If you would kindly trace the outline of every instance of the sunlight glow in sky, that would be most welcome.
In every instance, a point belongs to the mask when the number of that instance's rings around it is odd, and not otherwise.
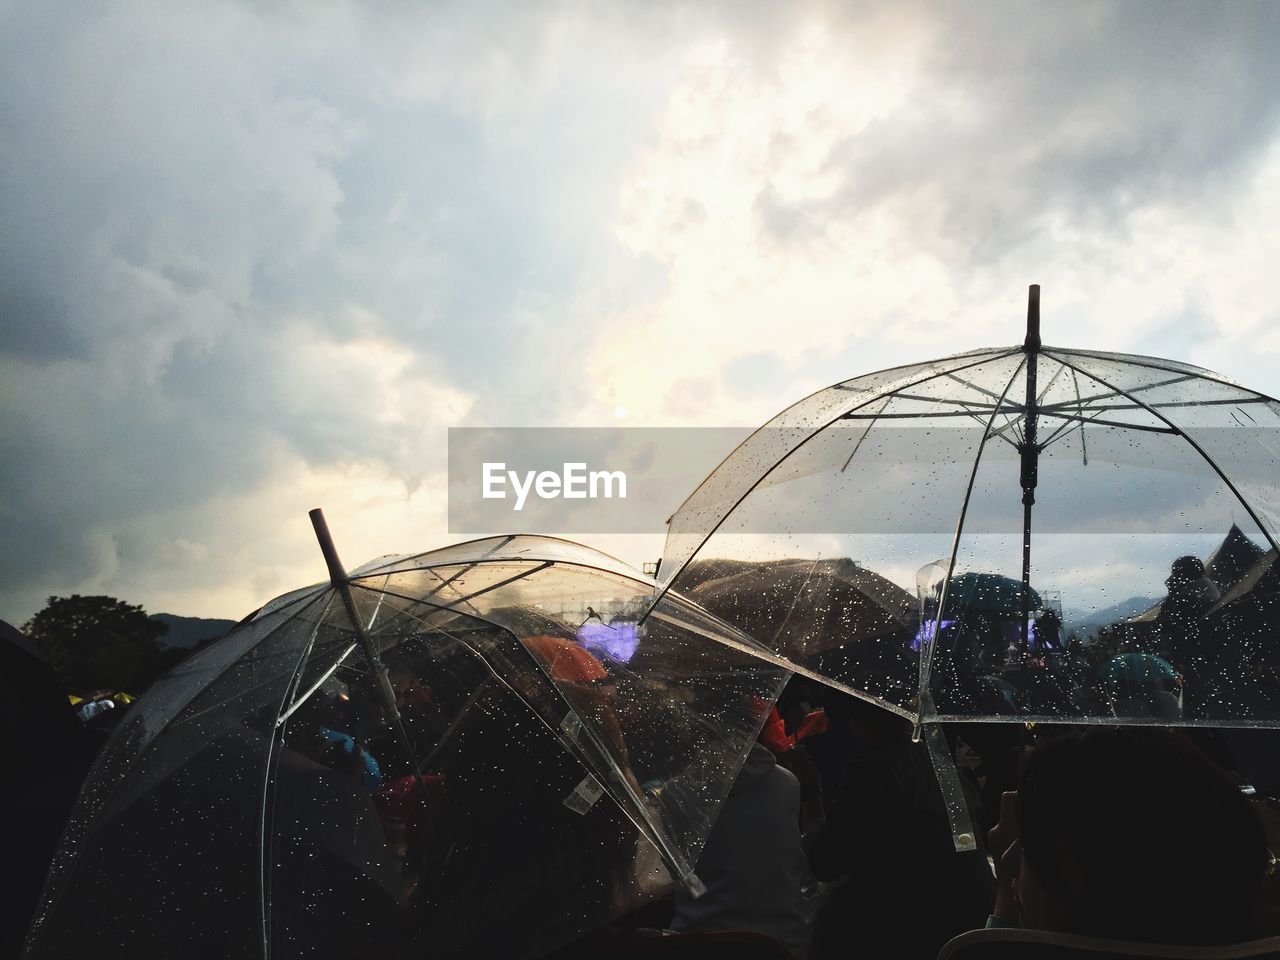
[[[1274,396],[1280,340],[1274,273],[1280,258],[1280,7],[1269,3],[673,4],[200,4],[118,0],[92,9],[0,1],[0,616],[20,625],[50,594],[109,593],[159,612],[237,618],[279,593],[325,576],[305,513],[323,505],[346,564],[445,544],[445,433],[447,426],[755,425],[813,389],[885,366],[1020,340],[1027,284],[1042,283],[1045,342],[1160,355],[1195,362]],[[582,538],[637,565],[660,554],[662,530],[646,535]]]

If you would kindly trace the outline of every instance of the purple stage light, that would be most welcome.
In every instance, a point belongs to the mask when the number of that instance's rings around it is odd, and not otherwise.
[[[603,657],[615,662],[626,663],[633,657],[638,647],[639,639],[636,623],[629,621],[618,621],[612,624],[589,622],[582,625],[577,632],[578,638],[583,647],[598,657]]]

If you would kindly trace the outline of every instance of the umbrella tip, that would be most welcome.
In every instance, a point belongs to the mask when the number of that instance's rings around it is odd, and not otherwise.
[[[1031,284],[1028,291],[1027,330],[1024,348],[1029,351],[1037,351],[1041,348],[1040,327],[1040,284]]]
[[[329,571],[332,584],[336,587],[345,582],[347,578],[337,554],[336,549],[325,518],[322,509],[314,508],[308,513],[319,545]]]

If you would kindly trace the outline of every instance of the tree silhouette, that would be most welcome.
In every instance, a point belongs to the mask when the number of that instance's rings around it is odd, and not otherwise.
[[[162,650],[158,642],[169,629],[165,624],[151,620],[141,606],[126,603],[113,597],[73,595],[69,597],[50,597],[46,605],[23,628],[55,671],[67,690],[82,693],[103,689],[136,693],[144,689],[183,655],[184,651]]]

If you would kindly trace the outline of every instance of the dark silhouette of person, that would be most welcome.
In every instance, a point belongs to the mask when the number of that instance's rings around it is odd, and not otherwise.
[[[753,745],[736,780],[717,817],[695,869],[706,890],[697,898],[684,891],[676,892],[672,930],[696,932],[749,930],[769,935],[787,947],[794,960],[804,960],[811,934],[806,918],[803,891],[808,872],[800,829],[801,785],[794,775],[779,765],[769,748],[758,742]]]
[[[51,667],[37,653],[32,642],[10,625],[0,620],[0,726],[7,740],[7,762],[0,776],[0,817],[11,827],[6,838],[7,889],[6,906],[0,925],[0,956],[16,956],[41,896],[44,880],[83,781],[107,733],[84,724],[78,718]]]
[[[1257,936],[1261,889],[1269,861],[1263,828],[1241,791],[1185,738],[1164,731],[1125,728],[1070,735],[1035,748],[1025,765],[1018,790],[1003,796],[1001,821],[989,837],[998,867],[997,897],[990,926],[1021,926],[1093,937],[1183,945],[1209,945],[1242,942]]]
[[[993,887],[989,865],[977,852],[956,853],[946,807],[923,743],[911,741],[909,722],[878,707],[847,696],[827,703],[829,721],[849,725],[856,751],[820,832],[815,836],[808,857],[816,878],[833,883],[818,911],[813,942],[815,955],[834,957],[856,955],[932,959],[949,938],[980,923],[988,910]]]
[[[1207,652],[1204,648],[1202,633],[1202,617],[1220,597],[1220,591],[1206,575],[1204,565],[1196,556],[1177,557],[1165,582],[1168,593],[1161,605],[1157,620],[1160,648],[1185,678],[1184,712],[1192,716],[1202,714],[1204,707],[1204,689],[1206,680]]]
[[[1037,652],[1042,654],[1050,652],[1059,653],[1063,652],[1062,635],[1062,619],[1056,611],[1050,609],[1042,612],[1035,620],[1033,626],[1033,634]]]
[[[459,727],[440,769],[444,776],[443,801],[423,869],[423,892],[430,901],[412,942],[437,957],[535,956],[597,927],[629,907],[638,832],[610,797],[589,789],[595,781],[582,765],[511,690],[496,684],[478,698]]]

